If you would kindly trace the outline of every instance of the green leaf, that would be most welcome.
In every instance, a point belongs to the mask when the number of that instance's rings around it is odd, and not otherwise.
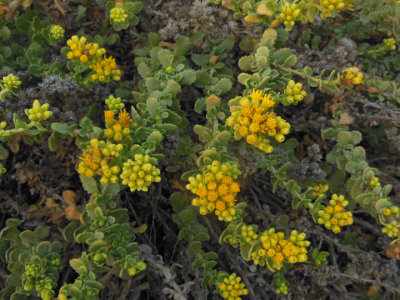
[[[3,41],[7,41],[9,40],[11,36],[11,32],[9,28],[5,25],[4,24],[0,30],[0,37]]]
[[[89,252],[93,252],[92,253],[96,251],[101,250],[103,248],[107,248],[107,242],[103,240],[99,240],[95,241],[90,245]]]
[[[217,264],[217,262],[213,260],[209,261],[208,261],[205,266],[204,269],[207,270],[212,270]]]
[[[17,291],[18,292],[14,292],[11,296],[10,300],[23,300],[27,299],[26,295],[21,292]]]
[[[204,232],[200,232],[202,233],[199,233],[194,236],[193,241],[197,241],[202,242],[210,240],[210,236],[206,233]]]
[[[4,47],[0,47],[0,53],[5,59],[9,58],[12,54],[12,52],[11,48],[7,46],[2,46]]]
[[[235,229],[235,225],[232,223],[231,222],[221,234],[219,239],[219,243],[222,244],[224,244],[226,241],[226,237],[231,236],[234,234]]]
[[[211,82],[211,78],[207,71],[201,71],[201,70],[196,72],[197,75],[195,83],[200,87],[203,87],[211,85],[212,81]]]
[[[181,217],[182,221],[186,224],[189,224],[193,222],[193,210],[190,208],[188,208],[178,213],[179,217]]]
[[[199,136],[200,141],[203,143],[207,143],[213,139],[212,132],[207,128],[203,126],[199,125],[195,125],[193,129],[195,133]]]
[[[18,276],[18,277],[22,277],[21,276],[24,271],[24,265],[21,264],[17,262],[11,262],[7,267],[8,270],[12,273]]]
[[[195,258],[197,259],[193,262],[192,267],[192,269],[196,269],[202,266],[204,262],[204,260],[199,258]]]
[[[382,189],[382,195],[385,197],[387,197],[390,192],[392,188],[392,185],[390,184],[385,185]]]
[[[75,240],[74,237],[74,233],[76,229],[80,226],[80,221],[78,220],[73,220],[66,226],[63,232],[63,235],[66,241],[68,242],[72,242]]]
[[[263,46],[258,48],[255,54],[257,65],[261,70],[266,68],[269,67],[269,50],[267,47]]]
[[[93,288],[99,291],[102,289],[103,289],[103,285],[99,282],[94,280],[85,280],[85,283],[88,287]]]
[[[188,181],[189,177],[197,175],[200,172],[197,170],[191,170],[189,171],[188,171],[182,174],[181,176],[181,180],[186,181]]]
[[[48,140],[48,144],[50,151],[54,152],[58,150],[59,144],[59,140],[58,136],[56,132],[53,132],[50,136]]]
[[[189,38],[185,37],[181,37],[176,41],[174,49],[174,54],[176,57],[183,56],[184,56],[189,49],[190,47],[190,42]]]
[[[50,253],[52,249],[52,244],[48,241],[43,241],[38,244],[36,250],[37,248],[37,253],[40,257],[44,257],[44,255]]]
[[[218,258],[218,254],[215,252],[208,252],[203,255],[204,260],[216,260]]]
[[[109,199],[113,198],[120,192],[121,188],[119,184],[117,183],[108,183],[103,189],[102,194],[105,196],[111,198]]]
[[[279,222],[280,226],[284,229],[286,229],[289,223],[289,216],[285,214],[281,216],[279,220]]]
[[[382,198],[378,200],[375,204],[375,208],[378,212],[379,211],[387,207],[390,207],[391,203],[387,198]]]
[[[255,60],[254,56],[244,56],[240,58],[238,64],[240,69],[244,71],[248,71],[252,70],[252,65]]]
[[[20,234],[19,230],[15,227],[5,227],[0,233],[0,237],[3,241],[4,240],[19,242],[20,240]]]
[[[98,191],[98,188],[96,180],[92,177],[88,177],[82,174],[80,175],[80,179],[85,190],[90,194],[94,193]]]
[[[210,56],[208,55],[193,54],[191,57],[192,60],[197,66],[204,67],[209,64]]]
[[[362,139],[362,136],[360,132],[358,131],[351,131],[352,139],[353,144],[356,145],[360,143]]]
[[[121,224],[129,222],[129,217],[126,208],[117,208],[119,209],[114,209],[110,211],[108,211],[107,215],[110,217],[114,217],[115,219],[115,223]]]
[[[182,193],[178,192],[173,192],[170,197],[170,201],[173,207],[174,212],[178,212],[182,210],[188,203],[187,199],[186,199]]]
[[[7,277],[7,284],[11,286],[18,286],[22,284],[21,278],[15,275],[16,274],[12,274],[8,276]]]
[[[297,63],[297,57],[295,55],[291,55],[284,61],[283,66],[289,68],[293,66]]]
[[[158,59],[159,57],[160,62],[164,67],[164,68],[172,65],[174,59],[174,55],[167,49],[161,49],[158,54]]]
[[[228,131],[223,131],[219,133],[218,133],[215,139],[219,141],[222,145],[227,146],[229,142],[231,139],[231,133]]]
[[[26,230],[22,232],[21,231],[20,235],[22,242],[28,245],[35,244],[39,242],[39,240],[35,233],[29,230]]]
[[[17,129],[21,128],[25,129],[28,128],[28,124],[20,120],[20,118],[18,114],[14,113],[13,116],[13,122],[16,130]]]
[[[151,74],[149,66],[146,63],[142,62],[137,66],[137,68],[138,72],[143,79],[145,79]]]
[[[81,299],[82,295],[81,289],[79,289],[76,285],[72,284],[71,285],[67,285],[67,290],[70,297],[71,295],[72,299]]]
[[[189,69],[191,70],[184,70],[182,74],[182,79],[180,80],[180,84],[185,85],[189,85],[196,81],[197,76],[196,75],[196,71]]]
[[[200,254],[202,250],[201,247],[201,242],[199,241],[194,241],[192,242],[191,242],[189,246],[191,250],[192,250],[194,254]]]
[[[181,230],[180,231],[178,235],[178,240],[180,240],[187,239],[192,233],[192,231],[185,227]]]
[[[81,5],[79,5],[76,13],[75,22],[78,22],[83,16],[84,18],[85,13],[87,9],[87,8]]]
[[[337,138],[337,142],[342,145],[353,144],[353,135],[348,131],[342,131],[338,133]]]
[[[87,269],[85,265],[82,261],[83,260],[77,259],[71,259],[70,261],[70,265],[78,274],[82,274],[87,272]]]
[[[26,32],[28,31],[30,26],[30,22],[22,16],[19,16],[15,21],[15,25],[17,29],[22,31]]]
[[[117,34],[112,34],[108,35],[108,36],[104,38],[104,44],[108,46],[110,46],[114,44],[118,41],[119,41],[119,35]]]
[[[278,34],[276,30],[272,28],[268,28],[263,34],[263,35],[260,41],[260,44],[268,47],[271,48],[273,47],[277,38]]]
[[[258,162],[257,167],[260,168],[269,168],[280,164],[284,161],[284,157],[281,155],[270,154],[264,159]]]
[[[153,116],[157,113],[160,107],[160,105],[158,99],[151,97],[153,98],[148,98],[146,101],[146,108],[150,115]]]
[[[179,83],[174,80],[169,80],[165,89],[164,88],[164,92],[168,94],[172,94],[174,96],[181,92],[181,87]]]
[[[28,72],[33,75],[37,77],[42,77],[46,69],[46,65],[41,65],[37,64],[39,65],[30,65],[28,68]],[[35,55],[38,56],[40,55]]]
[[[149,77],[150,78],[146,78],[145,81],[146,87],[150,93],[156,90],[160,90],[162,89],[161,85],[161,81],[155,78]]]
[[[214,89],[222,90],[220,94],[223,94],[229,91],[232,87],[232,83],[229,79],[225,78],[223,78],[218,81],[218,82],[214,87]]]
[[[64,123],[55,122],[51,124],[51,129],[63,135],[68,135],[70,133],[70,129],[68,125]]]
[[[11,219],[7,219],[6,224],[7,227],[16,227],[20,225],[21,224],[21,220],[16,218],[9,218]]]
[[[245,243],[241,243],[240,247],[240,251],[242,256],[244,260],[249,261],[251,258],[251,252],[252,246],[249,244]]]
[[[141,1],[136,1],[134,2],[127,2],[126,5],[128,11],[133,14],[136,15],[143,9],[143,5]]]
[[[327,127],[329,128],[322,129],[321,132],[321,136],[325,141],[325,139],[334,140],[336,139],[338,133],[336,129],[335,128]]]
[[[238,79],[239,83],[242,83],[240,84],[245,85],[247,81],[247,80],[251,78],[251,75],[246,73],[241,73],[238,75]]]
[[[282,48],[275,52],[272,56],[275,64],[282,65],[285,63],[285,62],[292,54],[291,50],[288,48]]]
[[[153,48],[159,46],[159,44],[161,41],[161,39],[158,33],[152,32],[150,32],[147,37],[148,39],[148,47]]]
[[[153,141],[157,143],[160,143],[163,139],[163,135],[157,130],[154,131],[150,134],[146,140],[147,142],[151,142]]]

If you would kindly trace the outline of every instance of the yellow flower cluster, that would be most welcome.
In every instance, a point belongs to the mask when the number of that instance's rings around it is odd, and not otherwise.
[[[315,185],[311,188],[313,189],[311,196],[314,198],[318,198],[326,195],[324,194],[329,190],[329,186],[328,185],[324,185],[320,184],[319,185]]]
[[[10,91],[14,89],[19,87],[21,83],[21,82],[18,77],[13,74],[9,74],[8,76],[4,76],[2,79],[2,83],[4,84],[4,88]]]
[[[332,13],[337,13],[341,11],[346,8],[350,8],[355,0],[320,0],[321,12],[321,18],[324,19],[328,18],[332,16]]]
[[[285,96],[285,99],[288,104],[292,104],[296,105],[303,100],[307,93],[306,91],[302,90],[302,84],[300,83],[295,83],[295,81],[291,80],[288,83],[284,92]]]
[[[247,142],[248,143],[268,153],[272,152],[274,148],[270,144],[270,140],[265,136],[273,137],[277,141],[282,143],[285,139],[285,135],[289,133],[290,129],[290,124],[280,117],[275,114],[272,110],[275,104],[274,100],[272,100],[270,94],[263,96],[259,89],[251,93],[250,97],[244,97],[239,101],[238,105],[230,105],[231,115],[227,120],[226,125],[234,128],[234,136],[237,141],[245,137]]]
[[[287,295],[289,291],[289,283],[285,280],[280,280],[280,281],[276,283],[274,281],[275,291],[278,294]]]
[[[363,80],[363,73],[356,67],[351,67],[342,71],[342,74],[340,79],[340,83],[345,86],[349,86],[361,84]]]
[[[241,282],[241,278],[234,273],[224,278],[218,283],[217,284],[219,294],[225,299],[230,300],[241,300],[241,296],[249,294],[248,293],[248,289],[245,288],[245,284]]]
[[[211,165],[204,169],[204,173],[189,177],[189,183],[185,187],[194,194],[198,196],[192,200],[192,205],[200,207],[200,212],[203,216],[211,212],[215,212],[219,220],[222,221],[231,222],[235,213],[234,205],[236,200],[235,196],[240,190],[239,184],[233,181],[235,177],[234,173],[236,172],[237,166],[234,167],[229,164],[222,164],[218,161],[213,161]]]
[[[119,6],[116,6],[110,10],[110,17],[111,23],[121,23],[125,22],[125,21],[128,16],[128,15],[125,10],[125,9]]]
[[[96,82],[97,80],[103,83],[108,83],[111,79],[115,81],[120,81],[121,71],[116,63],[115,59],[111,56],[107,58],[107,57],[104,56],[104,58],[100,60],[100,61],[96,63],[91,65],[91,67],[95,73],[91,75],[91,77],[90,78],[92,82]]]
[[[71,60],[78,58],[83,63],[87,63],[92,64],[100,60],[103,55],[105,55],[106,51],[104,48],[99,48],[99,45],[96,43],[87,43],[87,38],[82,36],[82,37],[75,35],[70,38],[72,39],[67,40],[67,44],[71,50],[67,54],[67,58]]]
[[[52,25],[50,29],[50,33],[51,37],[55,40],[60,40],[64,38],[64,35],[65,31],[63,27],[59,25]]]
[[[382,230],[382,232],[386,234],[390,237],[393,238],[398,237],[398,228],[391,224],[389,224],[385,226]]]
[[[319,224],[323,224],[326,228],[332,230],[335,234],[340,233],[341,229],[340,227],[353,224],[353,219],[351,211],[345,211],[345,207],[348,205],[348,201],[346,201],[343,195],[339,195],[333,194],[328,206],[323,210],[319,210],[318,213],[319,218],[317,220]]]
[[[48,110],[49,108],[49,104],[47,103],[41,105],[39,101],[38,100],[34,100],[33,105],[31,109],[25,109],[25,112],[29,119],[33,122],[37,122],[43,120],[47,120],[52,114],[52,112]]]
[[[396,44],[394,38],[387,38],[389,39],[384,39],[383,42],[383,47],[386,49],[391,50],[395,50],[396,48]]]
[[[117,176],[120,171],[120,166],[110,166],[110,162],[114,157],[118,157],[123,148],[123,144],[114,144],[110,142],[100,141],[97,139],[90,139],[90,146],[85,150],[84,150],[77,168],[79,174],[83,174],[88,177],[92,177],[96,175],[101,175],[100,183],[104,185],[109,182],[116,183],[118,182],[118,176]]]
[[[109,111],[105,111],[105,122],[108,128],[104,130],[104,134],[107,138],[116,142],[121,142],[124,137],[128,135],[131,131],[130,127],[132,123],[132,122],[128,113],[125,110],[121,110],[118,116],[118,121],[114,119],[114,111],[110,110]]]
[[[121,98],[119,97],[117,97],[117,98],[112,95],[110,95],[105,101],[106,105],[108,106],[109,110],[114,111],[112,112],[116,113],[121,110],[124,109],[125,106],[124,103],[121,102]]]
[[[161,182],[160,171],[156,166],[152,164],[151,158],[149,155],[135,154],[134,160],[128,159],[123,165],[121,176],[122,184],[129,186],[131,191],[148,191],[148,186],[150,186],[152,182]]]
[[[393,215],[397,215],[399,212],[399,208],[396,206],[391,206],[391,207],[383,209],[382,211],[383,215],[388,216]]]
[[[121,72],[113,57],[111,56],[107,58],[106,55],[106,50],[103,48],[99,48],[99,45],[96,43],[87,43],[87,39],[84,37],[78,37],[77,35],[73,35],[67,42],[68,47],[69,46],[70,50],[67,54],[67,58],[71,60],[79,58],[80,62],[84,63],[88,63],[89,68],[94,71],[92,75],[91,73],[90,80],[93,82],[99,81],[102,82],[108,82],[112,79],[119,82],[120,78]]]
[[[243,225],[241,228],[241,235],[243,239],[244,239],[246,243],[250,243],[251,241],[256,240],[259,238],[257,234],[254,230],[254,227],[252,226]]]
[[[290,31],[293,27],[295,23],[299,18],[301,13],[301,11],[296,1],[289,3],[285,1],[283,6],[281,8],[280,18],[283,22],[286,27],[285,29],[286,31]]]
[[[284,239],[284,232],[279,232],[275,233],[275,229],[271,228],[260,235],[260,240],[261,244],[259,248],[254,251],[251,255],[253,260],[256,265],[265,266],[268,257],[272,258],[273,262],[273,269],[279,270],[282,268],[283,262],[294,263],[299,263],[307,261],[308,257],[306,248],[310,245],[309,241],[305,240],[305,233],[300,234],[295,230],[292,231],[288,240]]]
[[[375,176],[374,176],[368,181],[367,186],[372,189],[376,187],[380,187],[381,185],[380,181],[379,183],[379,178]]]

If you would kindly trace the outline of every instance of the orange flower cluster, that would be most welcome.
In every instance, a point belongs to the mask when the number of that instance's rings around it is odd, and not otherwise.
[[[119,156],[119,154],[123,149],[123,144],[114,144],[110,142],[100,141],[96,139],[90,139],[90,145],[87,149],[83,151],[83,155],[80,157],[80,161],[78,165],[78,173],[84,175],[88,177],[92,177],[97,174],[102,176],[100,180],[101,184],[107,184],[109,181],[114,183],[118,182],[118,176],[117,176],[120,171],[120,167],[115,165],[116,166],[110,166],[110,161],[114,158]]]
[[[257,249],[251,254],[255,264],[263,266],[267,263],[267,256],[273,259],[273,268],[279,270],[283,267],[283,262],[295,263],[307,261],[308,257],[306,248],[310,245],[309,241],[305,240],[305,233],[299,233],[295,230],[292,231],[288,240],[285,239],[283,231],[275,233],[275,229],[271,228],[260,235],[260,240],[261,244],[258,250]]]
[[[227,176],[232,173],[232,169],[236,169],[228,164],[222,164],[217,161],[213,161],[208,170],[203,173],[189,178],[190,183],[186,185],[186,188],[199,197],[197,197],[192,200],[192,205],[200,207],[200,213],[204,215],[208,214],[210,212],[215,212],[221,222],[222,221],[231,222],[235,213],[234,207],[236,200],[235,196],[240,190],[239,184],[235,182],[231,176]]]
[[[105,111],[105,121],[107,128],[104,132],[104,134],[107,138],[116,142],[121,142],[124,137],[128,135],[131,131],[132,120],[130,119],[129,112],[128,114],[124,108],[118,115],[118,120],[114,120],[114,112],[111,110]]]
[[[73,35],[67,42],[70,51],[67,54],[67,58],[71,60],[78,59],[82,63],[87,63],[90,69],[93,70],[92,74],[90,76],[90,80],[93,82],[99,81],[103,83],[109,82],[111,79],[115,81],[120,81],[121,71],[116,63],[115,59],[111,56],[107,57],[106,55],[106,51],[104,48],[100,48],[97,43],[87,43],[87,39],[84,37],[78,37],[77,35]]]
[[[275,114],[272,110],[275,105],[275,101],[271,99],[271,95],[263,95],[259,90],[255,90],[249,97],[244,97],[237,103],[236,99],[230,102],[231,116],[226,120],[226,125],[232,127],[234,131],[234,136],[236,140],[240,140],[242,138],[246,138],[246,142],[268,153],[272,152],[274,148],[270,143],[270,138],[274,138],[277,142],[283,142],[285,139],[284,135],[288,134],[290,130],[290,124],[280,117]]]

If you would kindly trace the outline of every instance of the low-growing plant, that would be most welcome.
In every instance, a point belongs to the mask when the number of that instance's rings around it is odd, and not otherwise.
[[[312,24],[316,19],[346,16],[353,9],[361,9],[365,18],[373,18],[381,28],[388,28],[387,22],[356,6],[360,1],[303,0],[299,1],[208,1],[234,11],[234,18],[269,26],[259,37],[245,37],[237,44],[234,35],[218,38],[200,32],[188,34],[170,42],[163,41],[158,33],[149,33],[133,51],[138,75],[133,90],[125,90],[134,83],[124,81],[121,67],[103,46],[117,42],[115,35],[90,37],[80,32],[70,37],[61,51],[67,62],[66,71],[91,93],[100,90],[98,83],[106,85],[104,103],[90,106],[97,112],[84,115],[78,125],[54,121],[50,103],[44,99],[34,100],[31,107],[26,107],[24,116],[14,113],[13,124],[0,121],[0,160],[8,157],[5,143],[21,138],[29,146],[47,139],[50,152],[59,150],[61,139],[75,139],[79,154],[74,163],[82,185],[90,199],[75,210],[76,216],[61,230],[66,243],[46,241],[50,231],[39,225],[34,231],[19,231],[20,219],[8,219],[0,234],[0,256],[8,268],[7,286],[0,291],[0,299],[25,299],[30,296],[46,299],[75,300],[98,299],[104,286],[100,275],[110,271],[125,281],[146,270],[146,256],[136,239],[137,229],[133,228],[128,210],[120,199],[121,192],[152,193],[166,177],[163,166],[167,159],[181,177],[170,182],[181,191],[167,195],[173,210],[171,218],[179,228],[178,240],[182,240],[193,269],[201,270],[201,285],[209,287],[224,299],[237,300],[252,294],[246,274],[238,267],[219,264],[220,253],[237,254],[243,263],[267,275],[276,294],[289,294],[291,287],[286,273],[302,264],[311,264],[316,267],[327,266],[329,254],[316,234],[291,221],[289,215],[305,211],[324,234],[340,234],[354,224],[356,207],[360,207],[383,226],[382,232],[394,240],[388,255],[398,257],[400,210],[390,198],[391,185],[381,185],[378,170],[369,165],[360,132],[349,128],[338,121],[343,108],[338,109],[327,127],[321,129],[321,142],[327,151],[325,160],[319,159],[313,166],[325,174],[321,178],[296,176],[296,168],[301,167],[301,156],[296,153],[299,143],[293,136],[293,127],[289,118],[291,110],[300,110],[313,94],[328,94],[341,99],[351,89],[375,94],[399,102],[395,58],[387,58],[397,49],[397,28],[393,28],[393,36],[376,45],[360,44],[357,51],[362,62],[335,70],[317,72],[308,65],[298,68],[296,52],[284,45],[290,45],[288,33],[298,21]],[[5,41],[26,36],[22,44],[1,47],[0,65],[15,70],[25,70],[38,77],[48,74],[61,74],[62,63],[46,64],[46,53],[62,41],[71,30],[41,19],[32,11],[1,21],[0,37]],[[243,202],[244,189],[258,169],[270,177],[272,194],[284,189],[291,200],[284,214],[263,219],[262,226],[249,211],[253,196]],[[106,20],[102,29],[122,31],[138,24],[137,14],[142,10],[142,2],[117,0],[105,3]],[[1,80],[0,101],[18,101],[17,91],[24,82],[11,73]],[[385,77],[375,77],[375,70],[365,71],[372,64],[369,60],[383,61],[383,67],[390,73]],[[58,277],[67,264],[75,271],[73,279],[59,286]],[[81,244],[82,250],[67,260],[59,254],[73,243]],[[384,5],[384,11],[393,9],[399,3],[390,1]],[[355,237],[349,234],[345,245],[357,245]],[[187,99],[186,90],[195,90],[196,99]],[[176,144],[171,149],[165,145],[173,135]],[[214,251],[207,251],[218,242],[222,246]],[[198,122],[191,120],[193,111],[199,115]],[[258,204],[257,213],[263,214],[265,209]],[[0,175],[7,171],[0,162]],[[242,56],[232,61],[235,52]]]
[[[20,232],[18,228],[21,224],[20,219],[8,219],[6,225],[0,233],[0,256],[8,265],[8,269],[11,273],[7,278],[7,286],[0,291],[0,299],[26,299],[27,296],[32,295],[40,298],[44,300],[51,300],[55,295],[55,290],[59,274],[59,270],[63,268],[60,255],[61,245],[60,241],[45,241],[49,234],[48,229],[40,226],[33,231],[27,230]]]

